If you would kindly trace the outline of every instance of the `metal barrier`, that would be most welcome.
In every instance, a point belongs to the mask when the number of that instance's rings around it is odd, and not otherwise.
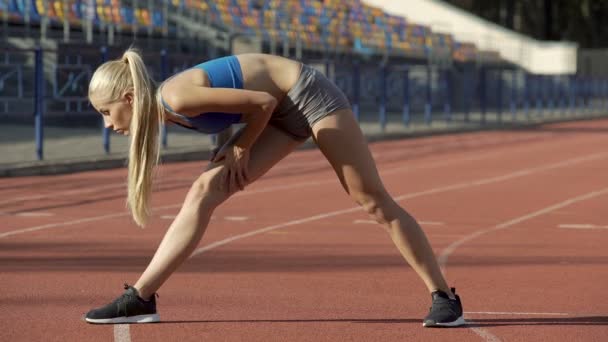
[[[354,58],[336,58],[328,55],[320,60],[303,60],[321,68],[349,98],[356,118],[360,121],[377,122],[383,132],[389,123],[398,121],[405,126],[411,125],[415,119],[428,125],[438,121],[449,123],[459,120],[466,121],[478,120],[481,124],[486,123],[489,111],[495,116],[498,123],[525,119],[542,118],[548,115],[584,115],[608,109],[608,80],[574,75],[546,76],[529,74],[519,69],[509,69],[505,67],[473,64],[455,64],[450,67],[432,65],[423,61],[403,63],[391,60],[379,61]],[[44,127],[49,103],[63,103],[63,115],[77,113],[86,115],[94,113],[83,103],[87,102],[86,88],[94,69],[101,63],[117,56],[104,46],[99,49],[81,51],[70,55],[76,62],[56,61],[50,66],[44,67],[48,62],[46,54],[57,56],[59,52],[40,48],[1,50],[5,57],[0,60],[0,110],[4,109],[3,115],[9,113],[9,102],[17,99],[28,101],[34,105],[34,119],[37,159],[44,160]],[[163,50],[143,55],[153,77],[160,81],[210,57],[196,54],[180,54]],[[33,53],[33,62],[16,63],[7,56],[11,52],[16,54]],[[109,129],[103,127],[101,141],[105,153],[111,153],[111,142]],[[167,128],[163,126],[161,133],[161,143],[164,149],[169,145]],[[32,82],[26,77],[32,68],[34,77]]]

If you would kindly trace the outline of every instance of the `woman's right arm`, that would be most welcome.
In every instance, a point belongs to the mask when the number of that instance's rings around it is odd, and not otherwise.
[[[190,86],[183,89],[175,89],[162,97],[166,97],[165,101],[177,112],[189,116],[196,116],[202,113],[212,112],[238,113],[242,114],[242,122],[246,123],[247,127],[235,145],[248,150],[253,144],[267,123],[277,104],[277,100],[271,95],[265,92],[226,88],[214,88],[194,86]]]
[[[222,175],[223,180],[221,184],[227,191],[232,192],[238,188],[243,189],[248,182],[248,174],[249,150],[266,126],[277,104],[277,100],[271,95],[265,92],[225,88],[214,88],[194,86],[190,86],[178,91],[173,90],[166,100],[175,111],[185,115],[193,116],[208,112],[240,113],[242,117],[241,122],[246,123],[234,144],[218,151],[212,161],[223,161],[225,168]]]

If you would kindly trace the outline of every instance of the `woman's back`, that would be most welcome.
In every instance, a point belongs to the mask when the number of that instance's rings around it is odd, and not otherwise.
[[[269,93],[279,100],[289,91],[298,78],[302,63],[279,56],[263,54],[253,54],[242,54],[236,56],[240,62],[243,75],[244,88],[249,90],[264,91]]]
[[[283,57],[264,54],[252,53],[235,55],[239,62],[243,80],[243,89],[267,92],[272,95],[279,101],[283,98],[296,81],[299,75],[301,63]],[[181,87],[182,82],[195,86],[203,86],[207,87],[211,86],[209,78],[201,68],[190,68],[168,79],[163,86],[163,92],[171,92]]]

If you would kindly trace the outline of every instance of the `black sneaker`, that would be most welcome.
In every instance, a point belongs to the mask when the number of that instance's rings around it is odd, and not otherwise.
[[[428,315],[424,320],[423,325],[425,327],[454,327],[463,325],[466,323],[463,316],[462,304],[458,295],[456,295],[455,288],[451,288],[451,290],[454,294],[456,299],[450,299],[448,295],[444,292],[439,290],[432,293],[432,306]]]
[[[148,302],[139,297],[138,291],[134,287],[124,284],[125,293],[116,299],[111,303],[99,308],[91,310],[86,314],[85,319],[88,323],[101,324],[132,323],[150,323],[160,321],[160,317],[157,313],[156,308],[155,293]]]

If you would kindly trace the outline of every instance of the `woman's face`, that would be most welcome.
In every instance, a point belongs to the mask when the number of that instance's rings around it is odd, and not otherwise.
[[[132,105],[133,101],[133,95],[127,92],[119,101],[104,103],[99,102],[95,96],[90,97],[90,101],[92,105],[103,117],[105,127],[113,130],[124,135],[129,135],[129,129],[133,113],[133,109]]]

